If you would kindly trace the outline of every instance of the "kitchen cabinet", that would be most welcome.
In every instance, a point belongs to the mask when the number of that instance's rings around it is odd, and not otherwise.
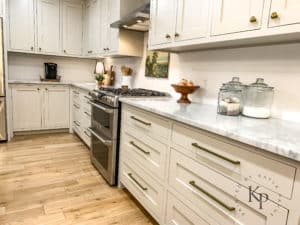
[[[247,0],[243,1],[235,0],[215,0],[213,5],[212,26],[212,35],[216,35],[254,30],[261,28],[263,8],[264,6],[264,0]]]
[[[38,51],[46,53],[60,53],[60,0],[37,0],[37,37]]]
[[[176,29],[174,35],[175,41],[179,41],[195,39],[202,38],[206,36],[208,31],[210,3],[210,0],[200,0],[196,1],[190,0],[178,0],[177,2],[176,25]]]
[[[269,18],[269,26],[272,27],[287,25],[300,23],[299,10],[300,12],[300,2],[296,0],[288,0],[290,1],[282,0],[272,0],[271,4],[271,8]]]
[[[80,88],[73,88],[71,92],[72,100],[72,129],[84,142],[88,147],[91,147],[91,134],[89,130],[91,126],[91,107],[90,102],[91,98],[88,93],[87,91],[79,89]]]
[[[300,163],[277,156],[264,151],[203,130],[192,127],[173,120],[123,103],[122,111],[120,154],[120,185],[124,185],[128,190],[160,224],[174,225],[179,224],[222,224],[231,225],[235,224],[294,225],[299,223],[300,179]],[[268,195],[268,200],[263,201],[261,208],[259,201],[255,200],[253,196],[259,199],[259,194]],[[252,200],[248,201],[251,195]],[[255,189],[255,193],[251,191]]]
[[[62,5],[62,45],[63,53],[69,55],[80,55],[82,54],[83,32],[83,4],[81,0],[77,1],[63,0]]]
[[[11,86],[12,103],[13,123],[13,131],[29,131],[51,129],[61,129],[69,127],[69,87],[62,85],[16,85]]]
[[[34,24],[35,13],[34,0],[25,0],[21,1],[17,0],[7,0],[8,6],[8,13],[9,23],[8,27],[9,39],[9,48],[13,50],[17,50],[29,52],[33,52],[35,49],[35,22]]]
[[[42,91],[40,87],[34,86],[21,86],[12,89],[12,97],[13,129],[14,131],[37,130],[42,128]]]
[[[151,0],[151,13],[150,17],[151,19],[151,24],[149,36],[149,41],[150,45],[156,45],[170,43],[172,42],[172,40],[175,28],[175,18],[176,0]]]
[[[45,116],[44,120],[45,124],[44,124],[46,128],[51,129],[68,128],[69,126],[69,89],[62,87],[59,86],[53,87],[50,86],[45,88],[44,97],[45,103],[44,101],[45,109]]]

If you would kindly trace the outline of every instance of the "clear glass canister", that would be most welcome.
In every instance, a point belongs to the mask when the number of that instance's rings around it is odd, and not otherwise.
[[[218,113],[224,115],[232,116],[236,116],[240,114],[242,109],[243,93],[245,86],[240,82],[238,77],[233,77],[231,81],[222,85],[219,92],[218,101]]]
[[[250,117],[259,118],[269,118],[271,115],[271,109],[273,101],[274,93],[274,88],[267,85],[262,78],[258,78],[255,83],[251,84],[246,87],[244,100],[243,115]]]

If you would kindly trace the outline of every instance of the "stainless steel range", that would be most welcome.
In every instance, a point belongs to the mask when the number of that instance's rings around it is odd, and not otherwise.
[[[168,96],[168,94],[161,92],[144,89],[131,89],[127,90],[111,88],[100,88],[90,93],[92,98],[91,102],[92,110],[92,124],[90,128],[92,145],[91,150],[91,160],[93,164],[107,181],[110,185],[116,185],[117,181],[118,151],[119,146],[120,114],[120,108],[119,97],[159,97]]]

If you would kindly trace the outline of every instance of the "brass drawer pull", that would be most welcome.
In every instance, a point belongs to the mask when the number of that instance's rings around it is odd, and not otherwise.
[[[228,206],[228,205],[220,200],[216,197],[211,194],[197,185],[195,181],[190,181],[189,184],[193,187],[207,196],[225,208],[229,211],[235,211],[235,207]]]
[[[74,107],[78,109],[81,108],[75,104],[73,104]]]
[[[128,173],[128,176],[140,187],[143,191],[147,191],[149,189],[145,187],[144,187],[135,179],[131,173]]]
[[[136,148],[137,149],[144,153],[144,154],[148,155],[151,153],[147,151],[146,151],[137,145],[132,141],[130,141],[130,144]]]
[[[89,112],[84,112],[87,116],[91,117],[91,114],[87,113]]]
[[[235,165],[239,165],[242,163],[239,161],[233,160],[219,154],[205,148],[200,146],[196,143],[192,143],[192,146],[197,148],[201,150],[206,152],[215,156],[231,163]]]
[[[257,22],[257,18],[255,16],[251,16],[249,20],[251,24],[252,23],[256,23]]]
[[[74,121],[74,123],[76,126],[80,126],[80,124],[76,121]]]
[[[130,118],[145,125],[150,126],[151,126],[151,123],[147,122],[144,121],[139,119],[134,116],[130,116]]]
[[[272,12],[271,17],[271,19],[275,19],[279,18],[279,16],[277,12]]]
[[[90,138],[91,138],[91,134],[90,136],[85,130],[84,133],[84,134]]]

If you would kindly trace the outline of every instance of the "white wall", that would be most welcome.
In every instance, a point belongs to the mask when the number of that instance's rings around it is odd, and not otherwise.
[[[58,75],[62,76],[62,80],[67,81],[72,81],[93,82],[94,78],[94,72],[96,61],[94,60],[63,57],[44,56],[36,55],[9,53],[8,60],[8,64],[9,80],[39,80],[40,76],[44,76],[44,62],[52,62],[58,64]]]
[[[287,45],[280,45],[217,50],[203,51],[175,54],[171,54],[171,62],[170,66],[169,79],[153,79],[144,77],[145,63],[145,56],[142,60],[133,58],[112,59],[107,60],[107,64],[112,64],[116,65],[118,80],[120,80],[120,65],[127,64],[136,68],[134,76],[133,87],[142,87],[164,91],[168,91],[173,95],[177,96],[169,85],[173,83],[177,83],[181,78],[186,78],[192,80],[201,86],[200,90],[191,97],[194,101],[212,104],[217,104],[217,99],[218,91],[222,83],[229,81],[234,76],[239,76],[243,82],[247,84],[254,82],[257,77],[262,77],[270,85],[275,87],[275,95],[272,113],[274,117],[300,121],[300,44],[291,44]]]

